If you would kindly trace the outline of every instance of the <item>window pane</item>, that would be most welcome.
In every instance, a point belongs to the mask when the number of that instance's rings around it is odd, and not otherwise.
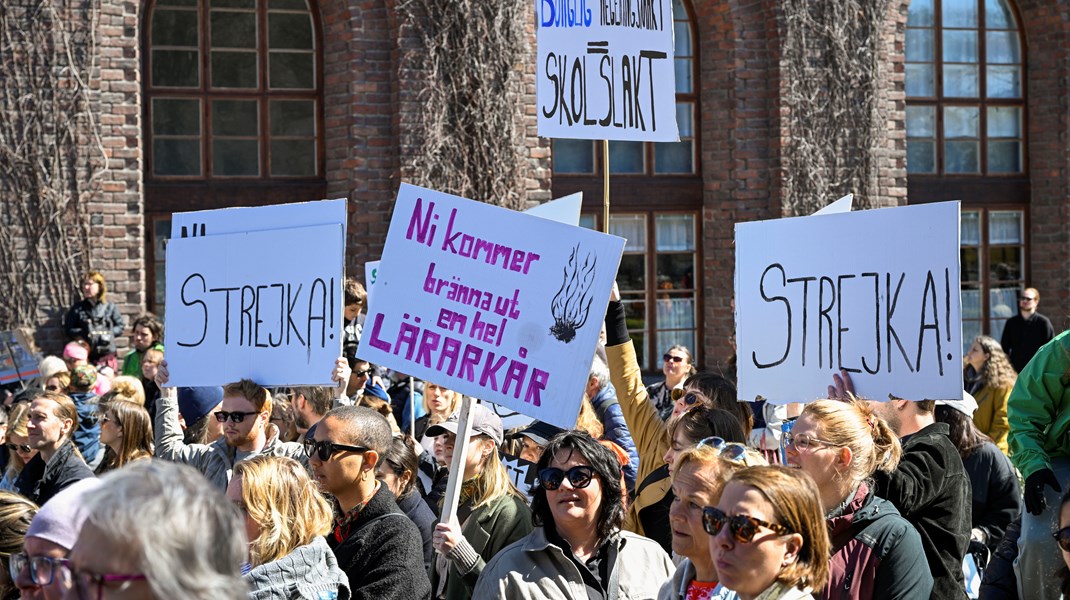
[[[310,16],[306,14],[280,13],[272,12],[268,14],[269,49],[313,49],[313,39]]]
[[[989,271],[990,281],[994,283],[998,281],[1016,281],[1022,279],[1022,247],[1007,247],[989,247]]]
[[[999,29],[1012,29],[1016,27],[1015,21],[1013,15],[1009,6],[1005,0],[985,0],[986,25],[988,28]]]
[[[268,8],[271,9],[299,10],[306,11],[308,10],[305,0],[269,0]]]
[[[971,30],[964,31],[958,30],[944,30],[943,35],[943,62],[976,63],[978,58],[978,43],[977,31]]]
[[[681,12],[674,7],[674,44],[675,46],[674,55],[678,57],[687,57],[692,56],[690,35],[691,33],[689,24],[687,20],[688,17],[686,11]]]
[[[961,279],[964,281],[980,281],[980,256],[978,247],[964,247],[960,249],[960,259]]]
[[[201,123],[200,104],[199,100],[154,98],[152,102],[152,131],[154,135],[164,135],[199,136],[201,132]]]
[[[944,86],[944,95],[950,97],[966,97],[973,98],[978,96],[978,67],[971,65],[945,65],[943,70],[944,74],[943,82]]]
[[[689,331],[657,331],[657,348],[659,353],[663,353],[667,349],[677,345],[685,346],[693,353],[695,352],[694,337],[694,330]],[[666,327],[670,326],[662,323],[659,304],[658,327]]]
[[[314,176],[316,172],[316,150],[315,139],[310,140],[272,140],[270,145],[271,159],[271,176]]]
[[[644,169],[643,157],[644,144],[641,142],[609,141],[609,161],[611,173],[628,174],[643,173]]]
[[[658,251],[694,251],[694,215],[657,215],[655,219],[656,247]]]
[[[216,100],[211,102],[212,112],[212,135],[217,136],[233,136],[256,137],[258,133],[258,103],[254,100]]]
[[[693,143],[690,139],[684,141],[655,143],[654,147],[655,153],[655,173],[661,174],[672,173],[693,173]]]
[[[162,87],[199,87],[199,67],[198,60],[199,52],[195,50],[152,50],[152,85]]]
[[[198,32],[198,12],[187,10],[171,10],[157,9],[153,14],[151,33],[151,43],[155,46],[186,46],[197,47],[199,43]]]
[[[215,139],[212,144],[213,162],[213,173],[218,176],[259,176],[259,143],[255,140],[241,140]]]
[[[297,53],[273,52],[268,54],[270,70],[269,77],[270,87],[274,89],[310,89],[314,87],[314,78],[315,72],[312,53]]]
[[[656,303],[656,325],[659,329],[664,328],[686,328],[690,329],[695,327],[695,302],[693,293],[689,292],[682,294],[663,293],[659,291]],[[660,340],[663,334],[659,333],[659,351],[663,351],[672,345],[662,346]],[[689,339],[692,331],[683,332]],[[694,347],[688,345],[689,349]]]
[[[211,43],[214,48],[232,48],[255,49],[257,45],[256,13],[251,12],[211,11]]]
[[[943,18],[943,26],[948,27],[963,27],[976,28],[978,24],[977,14],[978,4],[977,0],[943,0],[942,4]]]
[[[211,0],[211,8],[231,8],[252,9],[256,9],[256,0]]]
[[[982,325],[981,321],[967,321],[963,320],[962,324],[963,356],[967,354],[972,342],[978,335],[982,335]]]
[[[1003,327],[1007,319],[1016,314],[1017,300],[1020,290],[1019,286],[1003,287],[992,289],[989,294],[990,335],[999,341]]]
[[[691,253],[675,253],[673,254],[658,254],[657,259],[657,281],[659,290],[694,289],[694,265],[695,255]]]
[[[906,93],[908,97],[931,97],[935,95],[935,89],[933,71],[933,66],[930,64],[913,64],[907,63],[905,69]]]
[[[1011,64],[1020,62],[1018,33],[1013,31],[1001,32],[993,32],[991,31],[986,33],[986,59],[988,63],[1007,64]]]
[[[909,3],[908,16],[908,27],[925,26],[932,26],[934,22],[933,15],[933,0],[915,0]]]
[[[1017,141],[989,141],[987,147],[988,173],[1018,173],[1022,172],[1021,156],[1021,143]]]
[[[257,68],[258,56],[256,52],[242,51],[211,51],[211,78],[212,86],[218,88],[230,88],[253,89],[258,88],[258,72]]]
[[[980,212],[976,211],[961,211],[960,216],[961,245],[966,246],[975,246],[980,244],[981,238]]]
[[[1022,211],[990,211],[989,216],[989,240],[991,244],[1023,244],[1023,223],[1024,215]]]
[[[553,172],[559,174],[594,173],[594,155],[593,144],[590,140],[552,139]]]
[[[906,125],[908,137],[915,137],[930,138],[935,137],[935,106],[906,106]]]
[[[963,318],[981,318],[982,315],[981,298],[980,290],[975,289],[976,284],[969,289],[964,286],[961,293],[962,303],[962,314]]]
[[[610,215],[610,234],[626,239],[625,252],[643,252],[646,250],[645,229],[645,218],[640,215]]]
[[[693,83],[692,79],[693,69],[693,63],[692,59],[686,58],[676,58],[674,62],[675,72],[675,84],[677,93],[689,93],[693,91]]]
[[[592,230],[596,230],[597,226],[597,220],[594,214],[585,213],[580,216],[579,226],[588,229]]]
[[[172,6],[193,7],[197,7],[197,0],[158,0],[157,5],[160,6]]]
[[[621,290],[638,290],[640,291],[645,290],[645,264],[644,255],[638,254],[627,254],[622,256],[616,280]]]
[[[314,101],[294,100],[271,100],[270,105],[270,131],[272,136],[315,136],[315,105]]]
[[[931,62],[934,56],[933,49],[933,29],[920,29],[908,28],[906,34],[906,40],[905,57],[907,62]]]
[[[987,108],[987,128],[989,137],[1008,138],[1019,138],[1021,135],[1021,107],[995,107],[991,106]]]
[[[979,130],[978,125],[979,111],[978,107],[947,106],[944,110],[944,130],[946,138],[974,138],[978,137]]]
[[[987,96],[990,98],[1021,98],[1021,84],[1020,79],[1021,67],[1017,66],[991,66],[987,68],[987,77],[986,81],[987,89]]]
[[[978,154],[978,148],[979,144],[976,142],[946,142],[944,147],[945,155],[945,172],[952,173],[975,173],[979,172]]]
[[[165,176],[197,176],[201,174],[201,145],[199,139],[171,139],[155,137],[153,141],[153,170],[156,175]]]
[[[907,167],[908,173],[932,173],[936,171],[935,146],[935,141],[908,140],[907,145]]]

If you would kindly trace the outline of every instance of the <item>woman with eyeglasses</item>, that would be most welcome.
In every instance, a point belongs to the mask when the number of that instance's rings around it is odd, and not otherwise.
[[[814,590],[815,597],[827,599],[926,599],[930,597],[933,581],[919,534],[891,503],[874,495],[870,478],[876,471],[893,472],[898,465],[902,451],[898,438],[883,420],[875,416],[867,403],[859,401],[820,400],[806,405],[791,431],[784,436],[786,466],[804,471],[817,485],[831,540],[831,570],[827,586]]]
[[[721,584],[737,593],[740,600],[796,600],[813,599],[812,590],[823,588],[829,576],[829,538],[823,517],[819,493],[812,479],[799,471],[777,466],[749,467],[735,473],[725,486],[716,507],[706,507],[703,512],[704,529],[708,534],[709,549]]]
[[[622,503],[620,465],[615,455],[587,433],[567,430],[550,440],[538,463],[539,481],[533,492],[532,504],[534,531],[503,550],[486,565],[474,591],[473,598],[514,598],[560,600],[584,598],[654,598],[661,585],[674,571],[667,555],[656,542],[620,529],[624,514]]]
[[[431,571],[433,597],[457,600],[470,598],[477,579],[488,561],[505,547],[528,534],[532,529],[531,514],[524,495],[515,487],[498,454],[498,448],[504,440],[501,418],[484,404],[472,404],[469,419],[471,433],[465,459],[456,522],[441,522],[435,527],[432,544],[438,555]],[[459,422],[456,415],[446,421],[428,428],[427,435],[435,438],[436,455],[441,455],[447,465],[452,464]]]
[[[725,484],[735,472],[749,466],[758,466],[766,464],[760,454],[737,443],[729,443],[717,436],[702,441],[696,447],[685,450],[676,456],[672,479],[673,501],[668,517],[672,528],[672,547],[675,557],[685,557],[678,564],[672,579],[663,583],[658,596],[659,600],[716,600],[735,595],[720,584],[709,550],[708,535],[704,532],[703,507],[717,505]]]
[[[970,348],[964,358],[964,387],[976,400],[978,407],[973,416],[974,423],[981,432],[990,437],[1004,454],[1009,454],[1008,436],[1009,432],[1008,401],[1017,379],[1017,373],[998,341],[988,336],[981,335],[974,338]]]
[[[22,550],[26,533],[33,518],[38,510],[37,505],[15,493],[7,491],[0,491],[0,600],[17,600],[20,596],[13,577],[10,575],[11,557]]]
[[[341,569],[324,536],[331,532],[332,512],[330,504],[316,488],[306,469],[296,460],[286,457],[262,455],[237,463],[226,493],[227,499],[237,505],[244,517],[245,529],[249,542],[249,562],[251,569],[243,576],[250,586],[249,598],[256,600],[302,598],[332,598],[343,600],[350,598],[349,579]]]
[[[115,401],[102,405],[103,412],[100,417],[100,441],[106,447],[104,459],[97,471],[98,475],[124,466],[139,460],[153,459],[154,439],[150,415],[144,407],[132,402],[122,401]]]
[[[681,386],[686,378],[696,373],[690,350],[684,345],[674,345],[665,352],[662,358],[662,371],[665,377],[663,380],[647,387],[647,392],[651,400],[655,405],[662,420],[666,421],[672,416],[674,403],[671,392]]]
[[[6,444],[10,457],[2,479],[0,483],[0,490],[14,491],[14,484],[25,465],[38,453],[37,449],[30,446],[29,442],[27,425],[29,418],[30,403],[20,402],[13,406],[9,415],[9,426],[6,438]]]

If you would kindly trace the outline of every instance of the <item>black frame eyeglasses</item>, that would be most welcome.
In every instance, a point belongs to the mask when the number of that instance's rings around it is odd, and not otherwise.
[[[331,460],[335,454],[341,451],[349,451],[357,453],[364,453],[370,449],[366,447],[334,443],[330,441],[318,441],[309,439],[305,439],[302,446],[309,457],[316,456],[320,460],[325,462]]]
[[[663,362],[672,362],[677,364],[682,363],[685,359],[685,357],[679,356],[674,356],[667,353],[663,355]]]
[[[242,423],[247,416],[258,415],[260,411],[249,411],[251,412],[237,411],[230,412],[222,411],[218,411],[214,413],[216,420],[220,423],[225,423],[229,418],[234,424]]]
[[[555,467],[543,468],[538,474],[540,484],[546,491],[554,491],[559,489],[566,477],[573,489],[581,489],[589,486],[595,475],[595,471],[593,467],[584,465],[578,465],[566,470]]]
[[[46,586],[52,584],[58,571],[69,579],[70,575],[69,561],[65,559],[42,556],[28,556],[24,553],[17,553],[10,556],[8,567],[9,574],[13,582],[18,580],[20,575],[24,569],[28,569],[29,578],[32,583],[38,586]]]
[[[704,507],[702,517],[703,529],[709,536],[717,536],[727,523],[729,532],[738,543],[751,543],[758,532],[759,528],[764,527],[782,536],[794,533],[785,526],[768,522],[748,515],[740,514],[730,516],[715,507]]]
[[[34,449],[28,444],[15,444],[10,442],[5,444],[10,451],[28,453]]]

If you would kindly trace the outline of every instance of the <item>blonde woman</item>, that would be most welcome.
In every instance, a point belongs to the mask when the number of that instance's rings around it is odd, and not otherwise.
[[[902,449],[896,435],[882,419],[876,417],[866,402],[820,400],[806,405],[790,433],[785,433],[785,463],[810,475],[818,487],[832,544],[829,582],[826,587],[814,591],[815,597],[829,599],[882,599],[925,600],[930,597],[933,581],[919,533],[890,502],[874,495],[869,480],[877,471],[894,472],[899,463]]]
[[[1017,379],[1017,374],[999,343],[993,338],[983,335],[975,337],[964,359],[964,370],[965,390],[974,396],[978,406],[973,418],[975,424],[980,431],[991,438],[1004,454],[1009,454],[1008,436],[1009,426],[1007,410],[1008,400]]]
[[[331,531],[332,507],[316,488],[306,469],[294,459],[280,456],[262,455],[238,462],[226,492],[227,498],[238,506],[244,516],[246,533],[249,540],[249,563],[251,568],[244,576],[250,587],[249,598],[254,600],[329,597],[348,600],[351,595],[347,576],[341,569],[324,536]]]
[[[17,403],[12,408],[8,418],[9,422],[6,444],[9,451],[9,460],[7,468],[0,483],[0,490],[14,491],[14,484],[25,465],[38,453],[37,449],[30,446],[29,441],[27,425],[29,418],[29,403]]]
[[[452,390],[445,388],[440,385],[428,381],[424,383],[423,404],[426,411],[425,415],[417,419],[415,423],[415,436],[425,451],[433,453],[434,445],[434,438],[426,435],[427,429],[436,424],[444,422],[459,409],[462,399],[462,395]]]
[[[500,417],[482,404],[475,404],[470,409],[471,434],[464,464],[463,483],[456,522],[439,523],[434,530],[432,545],[438,554],[431,575],[433,597],[449,600],[466,600],[471,597],[477,580],[486,565],[499,551],[532,531],[531,514],[523,494],[517,490],[498,455],[498,447],[503,443],[503,430]],[[427,434],[435,438],[436,450],[451,465],[457,433],[458,421],[455,415],[445,422],[428,428]]]
[[[130,376],[123,375],[113,378],[110,391],[101,398],[101,404],[113,401],[125,401],[134,403],[143,406],[145,405],[145,392],[144,387],[140,379]]]
[[[17,600],[20,596],[19,591],[9,574],[11,555],[22,552],[24,539],[31,521],[38,511],[37,505],[25,498],[15,493],[8,491],[0,491],[0,600]]]

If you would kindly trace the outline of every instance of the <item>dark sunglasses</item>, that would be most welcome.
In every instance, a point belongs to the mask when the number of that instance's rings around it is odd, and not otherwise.
[[[19,452],[28,453],[33,449],[27,444],[19,444],[7,443],[6,446],[9,450]]]
[[[316,456],[322,461],[328,461],[337,453],[341,451],[348,451],[360,453],[366,452],[370,449],[366,447],[340,444],[329,441],[318,441],[307,439],[303,442],[304,450],[309,457]]]
[[[682,363],[686,358],[679,356],[675,356],[668,354],[663,354],[663,361],[665,362]]]
[[[691,406],[699,402],[699,397],[690,391],[682,388],[676,388],[671,391],[670,396],[674,402],[682,400],[687,406]]]
[[[704,507],[702,517],[703,527],[707,534],[715,537],[723,528],[727,524],[729,531],[738,543],[751,543],[761,527],[767,528],[781,535],[787,535],[793,532],[789,529],[781,525],[771,523],[746,515],[738,515],[728,516],[722,511],[714,507]]]
[[[258,411],[245,412],[239,411],[230,412],[222,411],[216,411],[215,416],[216,420],[221,423],[225,423],[229,419],[235,423],[242,423],[246,416],[257,415]]]
[[[358,376],[358,377],[363,376],[370,376],[374,373],[374,369],[373,368],[369,368],[364,370],[354,371],[354,374]]]
[[[717,436],[711,436],[700,441],[697,445],[698,448],[708,447],[716,450],[719,456],[724,459],[734,463],[746,466],[746,459],[747,447],[743,444],[732,442],[728,442],[722,438]]]
[[[566,477],[574,489],[581,489],[589,486],[594,476],[595,470],[590,466],[575,466],[566,471],[556,467],[552,467],[544,469],[539,472],[539,480],[543,488],[548,491],[553,491],[559,489]]]
[[[1070,527],[1065,527],[1057,531],[1053,532],[1052,536],[1057,542],[1060,547],[1063,551],[1070,552]]]

